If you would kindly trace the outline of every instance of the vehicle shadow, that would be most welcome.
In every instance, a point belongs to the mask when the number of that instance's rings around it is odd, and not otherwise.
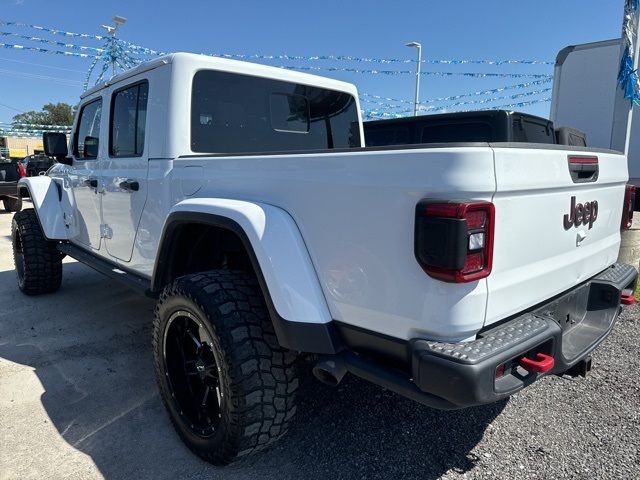
[[[337,388],[327,387],[313,380],[306,369],[301,384],[297,417],[288,435],[270,450],[225,469],[216,468],[201,461],[184,446],[173,431],[158,395],[153,374],[150,334],[154,302],[136,295],[78,263],[65,263],[63,288],[54,295],[27,298],[17,291],[13,271],[0,272],[0,303],[10,307],[0,312],[0,358],[32,368],[44,391],[39,399],[45,411],[37,414],[52,421],[54,438],[42,438],[42,442],[64,441],[72,447],[34,456],[29,445],[18,448],[2,461],[2,469],[12,478],[28,478],[37,470],[39,477],[61,478],[77,459],[74,449],[88,455],[105,479],[148,478],[268,478],[436,478],[451,470],[463,472],[472,470],[477,460],[471,451],[507,402],[463,411],[441,412],[417,404],[356,378],[348,378]],[[12,396],[9,409],[3,412],[15,424],[8,430],[0,425],[0,440],[3,445],[11,444],[8,433],[31,428],[28,420],[15,420],[22,388],[5,380],[3,396]],[[28,455],[29,469],[22,465]],[[33,438],[23,432],[21,438]],[[29,370],[20,375],[33,375]]]

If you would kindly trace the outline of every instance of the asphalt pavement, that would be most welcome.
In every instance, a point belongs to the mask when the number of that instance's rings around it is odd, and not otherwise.
[[[150,329],[154,302],[122,287],[81,264],[66,259],[62,289],[55,294],[28,298],[17,290],[10,245],[11,214],[0,211],[0,479],[255,479],[401,479],[405,478],[556,479],[565,478],[640,479],[640,389],[638,379],[640,368],[640,307],[631,307],[622,315],[611,337],[595,352],[593,372],[585,379],[547,377],[509,400],[496,404],[454,412],[440,412],[414,403],[359,379],[347,377],[337,389],[321,385],[307,373],[302,380],[297,417],[287,437],[270,449],[239,464],[222,469],[205,464],[184,447],[173,430],[159,398],[153,375]]]

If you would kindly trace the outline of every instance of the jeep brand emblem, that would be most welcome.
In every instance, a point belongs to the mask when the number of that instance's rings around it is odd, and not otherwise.
[[[576,204],[576,196],[571,196],[571,204],[569,213],[564,215],[564,226],[565,230],[569,230],[573,226],[577,227],[581,225],[589,225],[589,229],[591,229],[593,224],[596,220],[598,215],[598,202],[596,201]]]

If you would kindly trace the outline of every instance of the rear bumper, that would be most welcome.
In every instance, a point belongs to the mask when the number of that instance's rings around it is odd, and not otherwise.
[[[492,402],[511,395],[537,380],[545,374],[527,371],[519,365],[520,358],[540,352],[554,358],[554,365],[549,374],[561,374],[585,359],[610,333],[620,311],[621,296],[626,289],[633,292],[638,274],[634,267],[627,265],[615,264],[592,279],[530,312],[525,313],[480,334],[477,340],[466,343],[453,344],[416,340],[411,341],[412,369],[414,382],[420,390],[444,399],[459,408]],[[505,373],[497,377],[497,369],[505,365]]]
[[[480,333],[474,342],[445,343],[419,339],[411,340],[408,345],[410,364],[406,369],[392,368],[377,359],[348,351],[339,354],[347,371],[422,403],[439,409],[457,409],[494,402],[512,395],[547,374],[561,374],[589,360],[591,352],[609,335],[621,309],[621,299],[634,291],[638,274],[634,266],[615,264],[588,281],[531,310],[518,315]],[[522,357],[533,358],[539,353],[553,358],[553,367],[540,373],[522,368]]]

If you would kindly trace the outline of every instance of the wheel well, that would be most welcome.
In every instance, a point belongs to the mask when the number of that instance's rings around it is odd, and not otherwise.
[[[249,254],[240,237],[233,231],[220,226],[198,223],[185,223],[175,227],[172,233],[170,246],[168,250],[161,253],[165,256],[163,271],[159,279],[161,288],[176,278],[183,275],[217,269],[228,269],[255,273]]]

